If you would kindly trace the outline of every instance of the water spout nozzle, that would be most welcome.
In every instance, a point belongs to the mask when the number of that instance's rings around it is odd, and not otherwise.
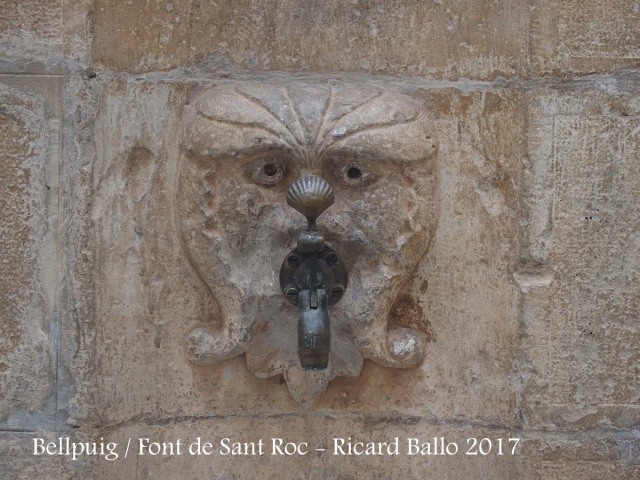
[[[298,353],[302,367],[306,370],[323,370],[327,368],[329,359],[330,345],[330,319],[328,309],[328,295],[326,290],[322,289],[317,289],[317,307],[312,307],[311,291],[307,290],[301,291],[299,295],[298,344]]]
[[[282,290],[288,300],[298,308],[298,350],[301,366],[306,370],[324,370],[328,367],[330,352],[330,323],[329,306],[340,300],[347,286],[348,277],[345,265],[334,250],[326,244],[324,237],[317,229],[316,220],[334,201],[334,194],[328,183],[320,177],[312,176],[302,178],[293,183],[287,194],[287,203],[307,218],[308,228],[299,234],[296,248],[286,256],[280,270],[280,282]]]

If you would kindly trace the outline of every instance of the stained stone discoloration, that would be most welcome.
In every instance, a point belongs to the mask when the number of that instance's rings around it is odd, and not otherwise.
[[[396,299],[389,314],[389,320],[390,324],[407,326],[415,328],[424,334],[426,342],[435,341],[435,334],[429,321],[425,316],[423,309],[418,301],[411,295],[407,293],[400,293]]]

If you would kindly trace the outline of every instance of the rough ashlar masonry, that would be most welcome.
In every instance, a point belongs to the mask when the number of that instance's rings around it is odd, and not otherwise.
[[[0,478],[254,478],[359,478],[640,479],[640,218],[637,205],[640,194],[640,3],[636,0],[591,0],[417,1],[282,1],[276,6],[260,0],[216,1],[0,0],[0,442]],[[213,366],[193,364],[188,357],[189,333],[198,325],[220,322],[220,305],[186,259],[172,213],[184,144],[185,110],[197,94],[248,83],[263,85],[331,85],[335,82],[402,93],[418,103],[437,146],[434,156],[440,167],[439,219],[430,247],[389,309],[388,325],[413,328],[424,343],[424,359],[417,368],[390,369],[365,359],[359,377],[335,377],[313,402],[302,405],[291,398],[283,376],[256,378],[243,354]],[[281,437],[323,446],[338,435],[376,442],[399,437],[446,437],[463,445],[467,437],[521,437],[516,456],[345,457],[316,454],[301,457],[131,456],[110,462],[101,457],[32,456],[33,437],[54,441],[61,436],[80,441],[149,437],[161,441],[232,437],[244,442]]]

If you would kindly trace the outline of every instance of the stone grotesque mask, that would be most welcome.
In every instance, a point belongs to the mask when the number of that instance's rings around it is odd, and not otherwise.
[[[412,329],[388,325],[389,312],[428,247],[438,219],[438,172],[435,151],[421,103],[409,95],[385,89],[339,82],[312,83],[295,81],[284,83],[235,82],[195,93],[185,112],[186,120],[178,184],[176,219],[186,254],[218,304],[218,323],[199,326],[189,334],[189,356],[194,363],[216,363],[245,352],[248,368],[260,378],[283,374],[292,396],[303,404],[320,395],[334,376],[358,376],[364,357],[387,367],[407,368],[420,363],[424,349],[420,334]],[[277,277],[283,258],[295,245],[297,235],[307,222],[285,202],[286,191],[297,178],[313,174],[325,178],[335,192],[335,203],[317,223],[329,246],[337,251],[349,271],[349,285],[341,301],[331,309],[331,347],[329,365],[323,372],[302,370],[297,353],[297,311],[284,299]]]

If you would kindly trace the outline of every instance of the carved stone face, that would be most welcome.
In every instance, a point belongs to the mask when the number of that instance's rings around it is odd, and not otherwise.
[[[236,83],[199,92],[186,108],[183,156],[180,167],[176,213],[185,250],[193,266],[219,303],[220,327],[203,326],[192,331],[190,353],[194,363],[214,363],[245,352],[249,369],[262,378],[284,373],[292,396],[303,403],[316,397],[336,375],[357,376],[364,357],[390,367],[414,366],[422,359],[423,347],[419,334],[402,327],[387,328],[387,318],[393,302],[426,251],[435,228],[438,211],[438,171],[433,154],[435,150],[420,103],[406,94],[341,83]],[[297,234],[307,226],[304,217],[285,204],[286,190],[299,176],[319,175],[329,182],[335,193],[336,203],[318,218],[318,229],[346,263],[350,283],[341,301],[331,309],[332,329],[330,365],[325,372],[302,371],[297,355],[297,310],[284,300],[277,277],[283,259],[295,245]]]

